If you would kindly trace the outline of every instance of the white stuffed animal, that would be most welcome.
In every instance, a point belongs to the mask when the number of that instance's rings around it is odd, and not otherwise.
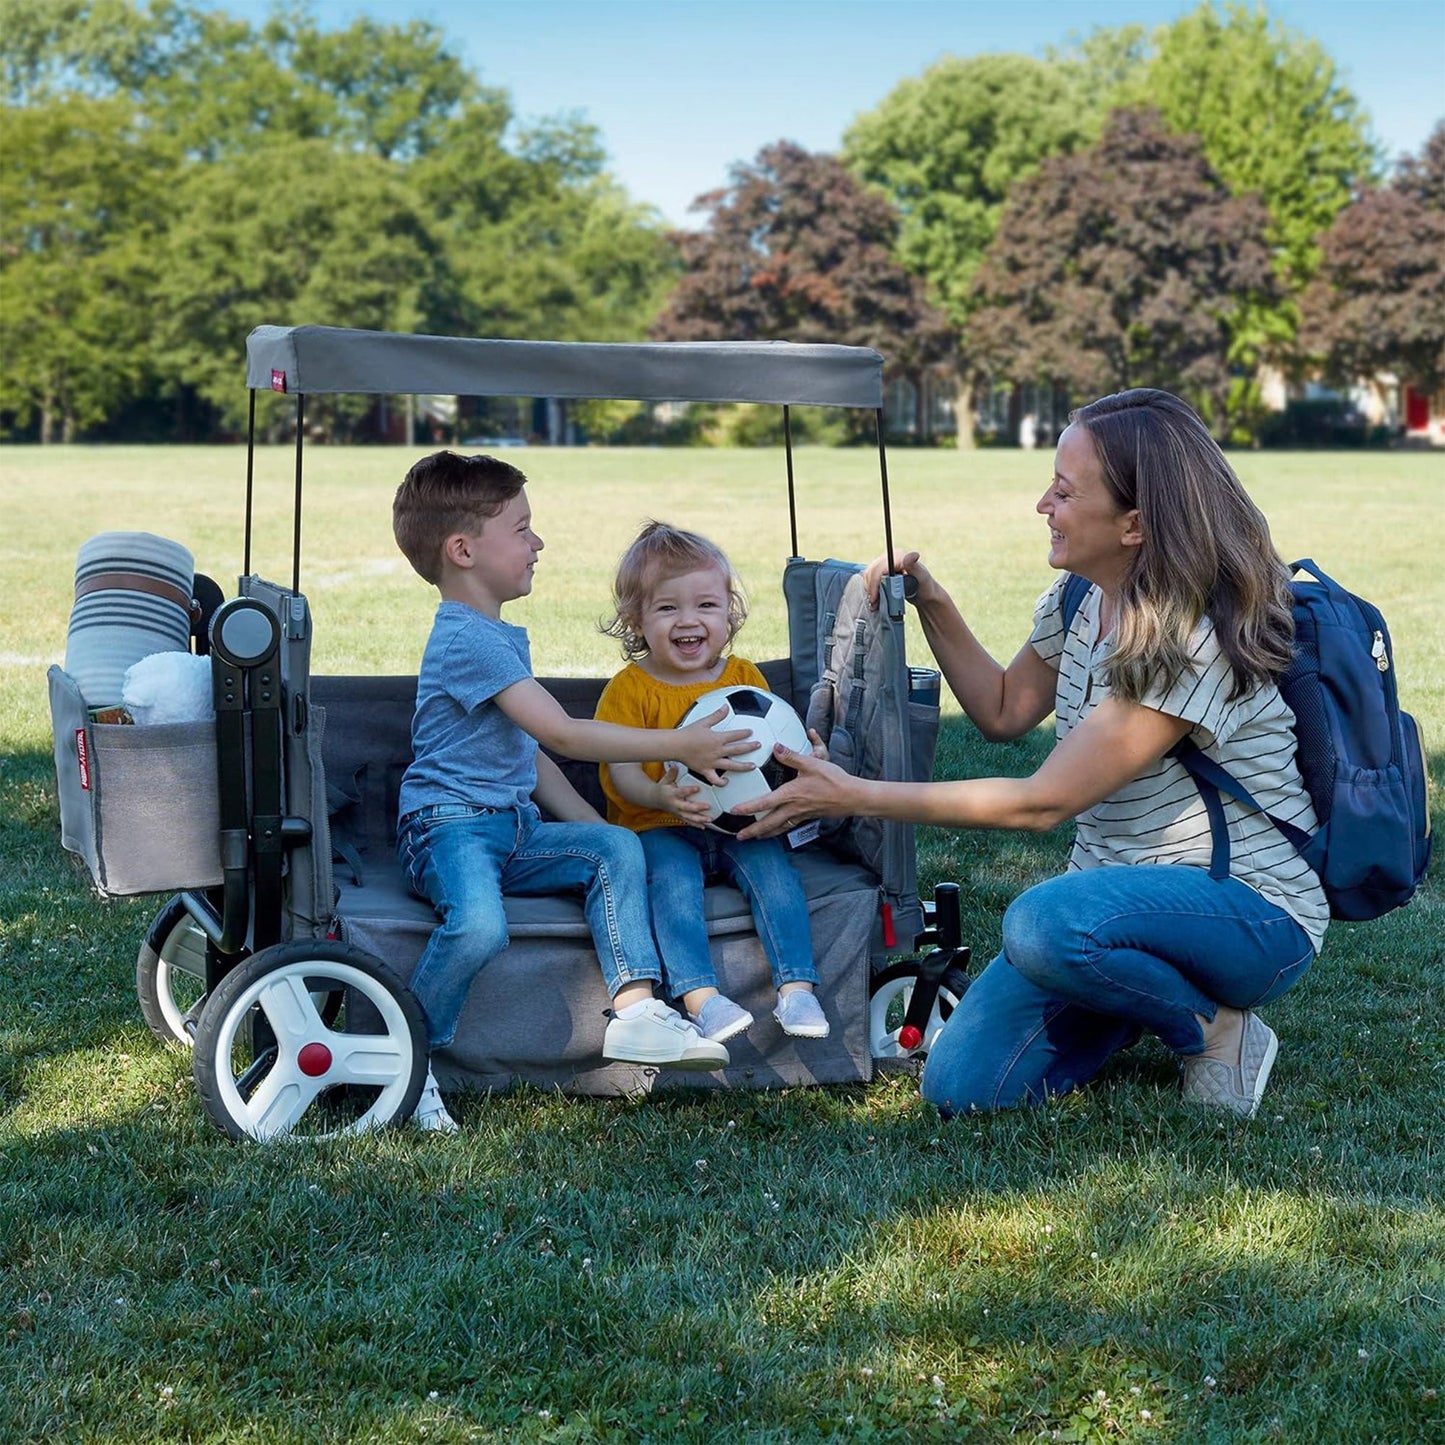
[[[211,662],[208,658],[181,651],[163,651],[148,655],[129,667],[123,677],[122,704],[137,725],[210,720],[214,715]]]

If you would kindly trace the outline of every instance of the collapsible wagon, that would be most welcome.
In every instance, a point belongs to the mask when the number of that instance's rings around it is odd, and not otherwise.
[[[789,408],[799,404],[869,409],[878,425],[883,544],[891,550],[880,355],[864,348],[780,343],[606,344],[461,339],[312,327],[259,327],[246,342],[250,404],[243,565],[235,596],[218,604],[194,645],[211,658],[215,720],[135,726],[96,721],[73,679],[56,667],[49,677],[64,845],[84,858],[105,894],[169,893],[138,952],[137,983],[143,1016],[158,1037],[192,1047],[194,1076],[209,1116],[233,1137],[334,1134],[381,1126],[410,1116],[426,1074],[425,1029],[406,982],[436,921],[430,906],[407,892],[394,852],[398,784],[409,759],[415,677],[311,675],[312,612],[300,584],[305,398],[328,393],[775,403],[783,409],[792,553],[782,569],[790,654],[760,664],[771,688],[803,713],[829,666],[838,601],[858,565],[804,559],[799,552]],[[924,1050],[961,989],[955,903],[919,904],[912,828],[873,824],[865,844],[846,825],[795,853],[809,901],[821,1000],[833,1034],[800,1048],[777,1028],[768,1009],[769,972],[740,892],[710,885],[705,910],[720,985],[759,1019],[720,1074],[671,1073],[602,1059],[608,1001],[578,897],[508,898],[509,945],[473,983],[455,1043],[432,1060],[443,1086],[493,1088],[520,1081],[589,1094],[630,1093],[661,1086],[754,1087],[868,1080],[877,1062]],[[903,578],[887,576],[869,641],[883,777],[927,778],[937,729],[937,689],[912,698],[903,642]],[[295,405],[294,551],[289,586],[251,571],[257,394],[284,393]],[[573,715],[591,716],[604,679],[540,678]],[[596,767],[559,760],[581,794],[601,806]],[[923,967],[896,958],[936,941]]]

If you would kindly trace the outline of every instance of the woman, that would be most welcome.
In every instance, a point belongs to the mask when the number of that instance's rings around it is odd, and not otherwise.
[[[861,781],[832,766],[789,754],[800,776],[749,811],[772,810],[742,836],[775,834],[819,816],[866,815],[945,826],[1045,830],[1072,816],[1079,826],[1067,872],[1022,893],[1004,914],[1002,950],[969,990],[932,1047],[921,1090],[945,1115],[1036,1102],[1087,1083],[1111,1055],[1152,1031],[1182,1058],[1184,1097],[1252,1117],[1269,1079],[1278,1039],[1253,1011],[1303,977],[1322,943],[1329,912],[1318,879],[1266,817],[1225,799],[1231,846],[1230,878],[1210,879],[1211,833],[1205,806],[1191,777],[1168,753],[1185,736],[1238,777],[1268,811],[1313,832],[1316,817],[1297,768],[1293,719],[1275,684],[1291,658],[1292,626],[1287,570],[1270,542],[1267,525],[1194,411],[1168,393],[1141,388],[1108,396],[1075,412],[1057,447],[1053,480],[1036,507],[1050,527],[1049,565],[1092,583],[1066,631],[1061,576],[1037,603],[1030,639],[1005,668],[978,643],[948,594],[912,552],[899,565],[917,580],[916,606],[934,656],[964,711],[990,740],[1016,739],[1055,713],[1058,744],[1033,776],[914,784]],[[874,589],[885,565],[882,558],[868,570]]]

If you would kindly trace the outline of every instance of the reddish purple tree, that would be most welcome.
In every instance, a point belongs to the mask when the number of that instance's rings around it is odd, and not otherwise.
[[[1364,190],[1338,217],[1322,239],[1323,264],[1303,297],[1299,348],[1335,382],[1346,383],[1389,370],[1422,388],[1433,390],[1445,383],[1445,124],[1439,124],[1417,158],[1405,158],[1389,188]]]
[[[969,326],[966,342],[975,362],[1002,380],[1060,382],[1086,398],[1134,386],[1155,386],[1178,392],[1197,406],[1220,435],[1228,431],[1237,376],[1251,373],[1267,334],[1267,314],[1282,298],[1265,235],[1269,217],[1257,198],[1232,196],[1205,159],[1197,138],[1173,135],[1153,110],[1114,111],[1096,147],[1046,161],[1034,176],[1017,183],[974,285],[980,306]]]
[[[733,167],[730,186],[700,197],[693,207],[709,213],[706,229],[672,235],[685,272],[651,331],[662,340],[725,340],[770,339],[869,346],[884,354],[887,373],[909,378],[921,399],[923,372],[953,355],[954,337],[943,314],[926,299],[923,282],[905,271],[892,257],[899,223],[891,202],[862,186],[833,156],[812,153],[788,141],[764,148],[752,163]]]

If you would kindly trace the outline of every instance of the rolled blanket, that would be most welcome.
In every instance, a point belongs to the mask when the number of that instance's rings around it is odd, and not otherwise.
[[[89,539],[79,549],[76,572],[75,601],[70,617],[64,670],[73,678],[91,710],[120,704],[126,670],[142,658],[160,651],[190,651],[194,563],[192,553],[179,543],[145,532],[105,532]]]

